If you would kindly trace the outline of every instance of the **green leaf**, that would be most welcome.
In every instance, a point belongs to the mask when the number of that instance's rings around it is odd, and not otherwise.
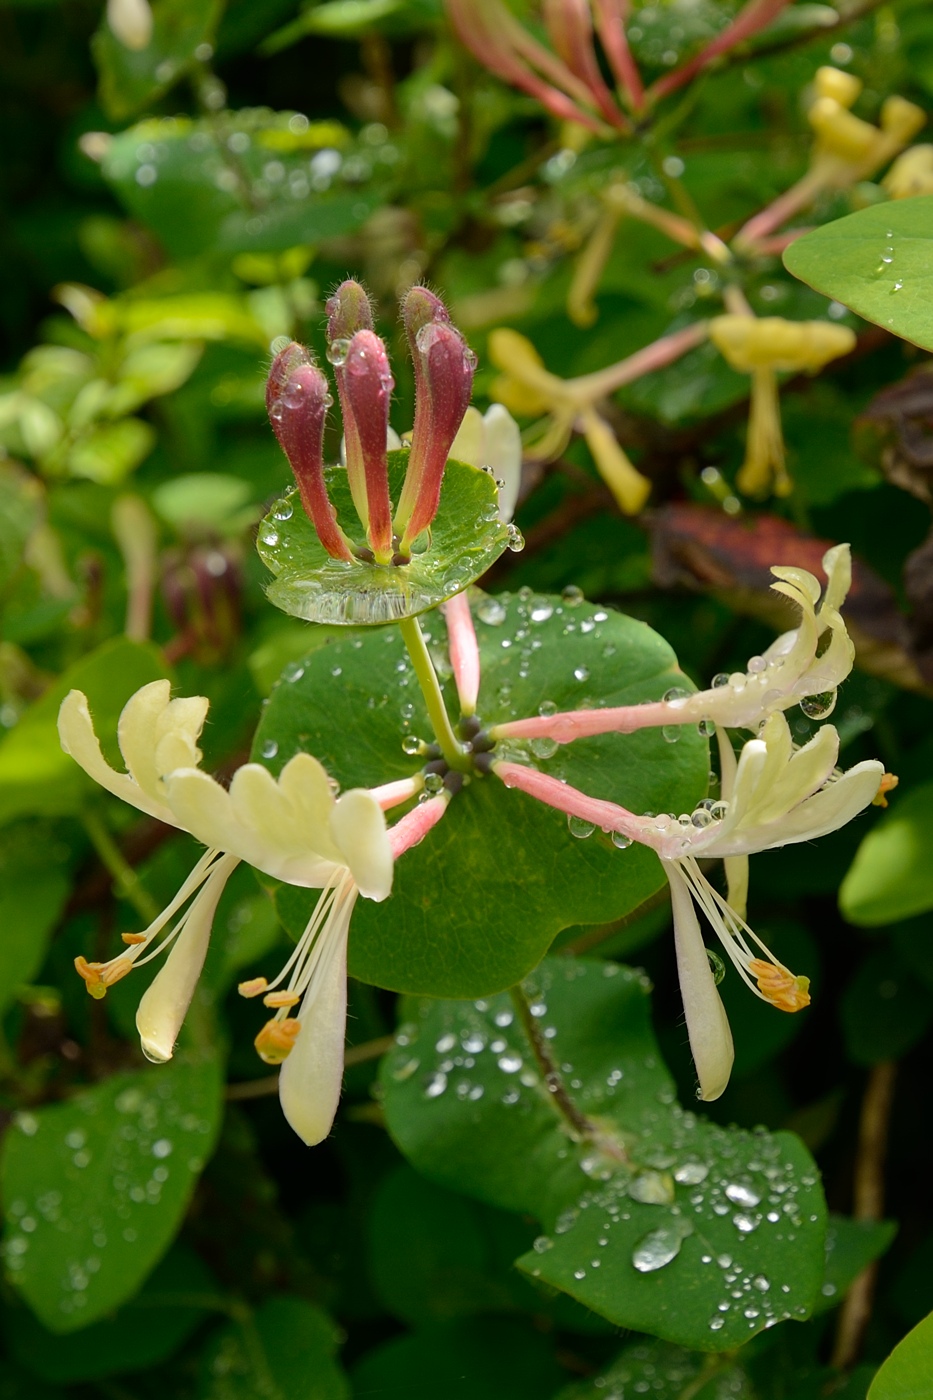
[[[40,483],[29,473],[10,462],[2,461],[0,465],[0,592],[4,591],[23,566],[23,553],[26,543],[42,517],[42,489]]]
[[[754,1391],[745,1373],[725,1357],[702,1356],[664,1342],[648,1341],[626,1347],[611,1365],[591,1379],[568,1387],[560,1392],[556,1400],[621,1400],[630,1395],[650,1394],[652,1400],[681,1400],[686,1395],[700,1400],[718,1400],[727,1396],[732,1400],[754,1400]],[[712,1385],[708,1391],[704,1380],[707,1376]]]
[[[640,845],[621,851],[599,832],[584,841],[571,836],[564,816],[491,778],[477,777],[454,799],[440,824],[396,865],[394,892],[386,904],[358,901],[350,939],[351,975],[390,989],[445,996],[481,995],[512,985],[537,964],[558,932],[569,924],[607,922],[638,906],[664,883],[655,854]],[[479,714],[486,725],[538,711],[545,702],[569,710],[586,703],[626,704],[659,697],[674,684],[688,685],[668,645],[644,624],[609,610],[523,593],[473,599],[482,665]],[[403,753],[405,736],[430,736],[427,714],[401,639],[394,627],[336,640],[287,668],[265,711],[254,741],[253,756],[276,771],[299,750],[313,752],[342,787],[372,786],[416,773],[423,760]],[[708,743],[692,728],[669,745],[658,730],[588,739],[534,760],[544,770],[596,796],[621,802],[634,811],[691,811],[707,787]],[[316,896],[285,886],[276,894],[280,917],[290,932],[301,932]],[[433,614],[425,625],[435,663],[450,675],[443,620]],[[335,679],[339,680],[339,724],[334,723]],[[448,679],[448,706],[453,711],[455,695]]]
[[[175,1246],[155,1269],[138,1294],[112,1317],[64,1337],[48,1330],[24,1307],[4,1313],[4,1332],[10,1352],[17,1361],[44,1380],[55,1382],[81,1382],[156,1365],[174,1353],[213,1307],[217,1289],[211,1274],[197,1255],[182,1246]]]
[[[18,989],[33,980],[43,963],[49,938],[62,912],[70,890],[69,876],[55,856],[54,835],[50,830],[37,830],[32,823],[0,832],[0,929],[4,930],[0,943],[0,1011],[5,1010],[16,997]]]
[[[869,1389],[868,1400],[927,1400],[933,1391],[933,1313],[914,1328],[898,1345],[881,1367]]]
[[[840,1013],[848,1056],[857,1064],[868,1066],[901,1057],[924,1036],[933,1018],[933,1006],[928,988],[920,982],[910,968],[889,952],[878,950],[864,960],[843,994]]]
[[[118,422],[96,426],[68,452],[67,468],[72,475],[110,486],[120,486],[149,454],[155,445],[156,435],[151,425],[140,419],[127,418]]]
[[[142,686],[167,674],[160,651],[151,644],[136,643],[118,636],[70,667],[0,742],[0,824],[24,814],[62,815],[77,812],[89,791],[99,791],[60,746],[56,724],[61,701],[72,688],[82,690],[86,695],[108,761],[121,764],[113,737],[120,712],[131,695]]]
[[[875,205],[825,225],[796,240],[783,254],[788,271],[820,292],[851,308],[859,315],[924,348],[933,350],[933,196],[928,195]]]
[[[679,1108],[649,1025],[648,985],[643,975],[610,963],[550,959],[525,984],[540,1033],[577,1107],[594,1126],[589,1134],[570,1134],[506,996],[476,1002],[420,1002],[380,1071],[387,1125],[406,1156],[431,1179],[497,1206],[535,1215],[546,1231],[517,1265],[533,1277],[563,1291],[617,1325],[651,1333],[698,1350],[729,1350],[782,1318],[808,1316],[823,1282],[825,1209],[814,1163],[793,1134],[726,1130]]]
[[[563,1376],[553,1356],[553,1343],[532,1328],[529,1322],[503,1318],[478,1318],[437,1325],[391,1341],[364,1356],[352,1372],[355,1397],[402,1397],[406,1400],[438,1400],[442,1397],[472,1396],[486,1400],[539,1400],[552,1395]]]
[[[129,49],[112,33],[105,15],[91,43],[100,78],[100,97],[107,114],[119,122],[143,108],[174,86],[197,62],[196,51],[201,45],[211,45],[225,0],[152,0],[153,30],[149,43],[140,50]]]
[[[294,487],[272,508],[259,527],[257,546],[261,557],[276,578],[266,591],[270,601],[287,613],[305,620],[329,624],[382,624],[426,612],[477,580],[507,548],[511,529],[499,520],[497,487],[489,474],[461,462],[447,461],[438,512],[430,528],[430,542],[424,553],[414,553],[410,565],[397,567],[361,563],[353,565],[331,558],[322,546]],[[336,467],[325,470],[329,494],[340,522],[350,539],[365,544],[365,533],[353,505],[346,470]],[[407,472],[409,453],[389,452],[389,490],[397,502]]]
[[[59,1333],[86,1327],[131,1297],[163,1254],[176,1233],[198,1175],[216,1140],[222,1106],[222,1070],[216,1054],[178,1054],[169,1066],[116,1076],[81,1092],[69,1101],[18,1114],[5,1139],[0,1174],[7,1227],[3,1251],[8,1275],[45,1326]]]
[[[840,889],[839,904],[846,919],[857,925],[872,927],[894,923],[933,908],[933,866],[929,859],[928,837],[933,819],[933,783],[926,783],[897,798],[873,829],[863,838]]]
[[[347,130],[337,122],[310,123],[299,113],[246,109],[196,121],[184,117],[146,120],[114,137],[102,166],[102,173],[130,214],[151,228],[174,257],[185,258],[204,252],[278,252],[344,235],[360,227],[386,198],[400,153],[391,141],[377,148],[353,142]]]
[[[206,1351],[200,1400],[254,1400],[259,1395],[265,1400],[347,1400],[349,1392],[344,1374],[334,1357],[341,1335],[334,1323],[321,1309],[299,1297],[282,1296],[273,1298],[254,1313],[230,1324],[210,1343]]]
[[[827,1228],[825,1274],[814,1312],[821,1312],[840,1304],[853,1281],[872,1262],[886,1252],[898,1230],[896,1221],[858,1220],[830,1213]]]

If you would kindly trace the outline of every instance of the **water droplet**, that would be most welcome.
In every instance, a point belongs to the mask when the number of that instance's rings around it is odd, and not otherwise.
[[[681,726],[677,725],[664,725],[661,730],[664,741],[670,744],[677,743],[681,737]]]
[[[580,588],[574,585],[568,585],[562,590],[561,597],[566,606],[575,607],[584,602],[584,593]]]
[[[437,1052],[444,1054],[454,1049],[457,1043],[457,1039],[455,1035],[451,1033],[446,1033],[437,1040],[435,1047]]]
[[[447,1076],[445,1073],[438,1071],[429,1078],[424,1090],[424,1097],[431,1099],[441,1096],[445,1091],[447,1086]]]
[[[633,839],[622,832],[614,831],[610,834],[612,843],[617,849],[623,850],[629,848],[633,843]]]
[[[345,366],[350,345],[350,340],[345,338],[336,338],[328,344],[326,351],[326,357],[329,362],[336,367]]]
[[[702,737],[707,738],[714,737],[716,732],[716,724],[712,719],[704,718],[698,724],[698,731]]]
[[[281,335],[274,338],[271,342],[270,347],[270,351],[273,356],[277,356],[291,344],[291,338],[285,335]]]
[[[268,759],[274,759],[278,752],[278,742],[272,739],[267,739],[262,743],[260,751],[261,757]]]
[[[538,598],[532,602],[529,615],[532,622],[539,624],[548,620],[553,614],[553,605],[547,598]]]
[[[723,959],[715,952],[708,948],[706,950],[715,985],[719,985],[724,980],[726,969]],[[757,1204],[757,1200],[749,1204]]]
[[[738,1230],[744,1234],[750,1233],[756,1229],[760,1222],[760,1217],[750,1215],[744,1212],[740,1212],[735,1214],[732,1218],[733,1223]]]
[[[725,673],[717,673],[712,679],[711,684],[713,688],[720,688],[729,684],[729,675]]]
[[[273,506],[271,513],[274,519],[280,521],[285,521],[291,518],[293,514],[293,506],[289,500],[282,498],[277,501]]]
[[[279,542],[279,537],[278,532],[270,525],[265,523],[260,527],[259,534],[260,542],[271,547],[276,546]]]
[[[268,411],[269,418],[274,422],[280,422],[284,418],[285,412],[285,407],[280,399],[275,399],[270,405]]]
[[[632,1262],[635,1269],[642,1273],[653,1272],[669,1264],[680,1252],[684,1238],[692,1232],[692,1226],[686,1221],[675,1220],[648,1233],[636,1245],[632,1254]]]
[[[444,779],[440,774],[434,773],[427,773],[424,777],[424,791],[431,795],[438,795],[444,788]]]
[[[759,1204],[762,1195],[751,1183],[740,1181],[727,1183],[724,1188],[725,1194],[732,1203],[740,1206],[753,1207]]]
[[[512,552],[521,552],[525,546],[525,540],[520,530],[513,524],[509,524],[507,528],[507,548]]]
[[[675,1168],[673,1175],[678,1183],[686,1185],[694,1185],[702,1183],[706,1178],[709,1172],[709,1168],[707,1164],[700,1162],[686,1162]]]
[[[628,1186],[628,1195],[642,1203],[663,1205],[672,1203],[674,1199],[674,1186],[673,1179],[667,1172],[649,1171],[640,1172]]]
[[[477,615],[480,621],[492,626],[499,626],[504,622],[507,614],[505,606],[495,597],[483,598],[477,607]]]
[[[408,734],[402,740],[402,748],[405,753],[411,756],[416,756],[421,754],[426,748],[425,742],[416,735]]]
[[[533,1242],[533,1248],[536,1253],[542,1254],[553,1248],[553,1242],[547,1235],[537,1236]]]
[[[762,1275],[758,1275],[753,1278],[752,1282],[757,1289],[762,1292],[766,1292],[770,1290],[770,1282],[766,1276]]]
[[[553,739],[545,737],[532,740],[529,745],[530,750],[535,757],[545,760],[553,757],[559,747],[558,742]]]
[[[579,682],[583,682],[589,679],[590,673],[588,668],[582,665],[575,668],[573,672],[574,678]]]
[[[522,1068],[523,1062],[521,1056],[514,1052],[510,1052],[500,1056],[497,1061],[499,1069],[506,1073],[516,1073]]]
[[[585,839],[591,836],[595,830],[595,824],[578,817],[571,814],[567,819],[568,827],[572,835],[579,839]]]
[[[799,701],[800,710],[807,718],[818,721],[828,717],[834,709],[837,701],[837,692],[833,690],[823,692],[805,697]]]
[[[716,1315],[710,1320],[709,1325],[710,1330],[717,1331],[722,1329],[725,1324],[725,1319],[721,1316]]]

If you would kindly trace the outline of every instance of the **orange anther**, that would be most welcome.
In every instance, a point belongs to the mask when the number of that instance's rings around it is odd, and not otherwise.
[[[262,1060],[267,1064],[274,1065],[282,1063],[290,1053],[301,1027],[299,1022],[293,1018],[279,1019],[274,1018],[263,1027],[255,1039],[254,1044]]]
[[[899,776],[885,772],[882,778],[876,795],[873,800],[873,805],[886,808],[888,805],[886,794],[894,790],[899,785]]]
[[[123,933],[121,936],[123,942],[129,945],[137,945],[147,942],[147,935],[142,933]]]
[[[88,993],[95,999],[102,999],[106,994],[106,985],[101,975],[102,963],[90,963],[82,956],[77,956],[74,961],[75,968],[81,978],[85,981]]]
[[[264,992],[268,984],[268,980],[264,977],[258,977],[238,984],[238,991],[240,995],[247,998],[251,998],[259,995]]]
[[[752,959],[748,965],[748,969],[755,977],[761,994],[778,1009],[790,1013],[800,1010],[810,1004],[809,987],[809,979],[801,976],[795,976],[784,967],[761,959]]]
[[[270,1008],[289,1008],[299,1003],[301,999],[300,995],[282,990],[284,991],[272,992],[268,993],[263,999],[263,1004]]]

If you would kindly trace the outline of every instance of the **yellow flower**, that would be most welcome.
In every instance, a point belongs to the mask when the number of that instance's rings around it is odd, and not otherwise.
[[[902,153],[893,164],[881,183],[893,200],[923,195],[933,194],[933,145],[921,144],[910,148]]]

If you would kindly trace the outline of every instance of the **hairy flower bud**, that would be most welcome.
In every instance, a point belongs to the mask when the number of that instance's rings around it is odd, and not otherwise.
[[[358,330],[351,340],[339,379],[346,437],[347,468],[355,501],[354,479],[362,484],[361,494],[364,509],[359,512],[377,562],[386,563],[392,558],[392,508],[387,477],[387,435],[390,398],[394,385],[384,344],[371,330]]]
[[[308,351],[293,341],[275,357],[267,380],[266,397],[267,410],[275,433],[296,478],[303,507],[311,520],[322,545],[332,557],[349,560],[353,557],[328,496],[323,471],[323,437],[327,410],[332,401],[326,378],[312,363]]]

